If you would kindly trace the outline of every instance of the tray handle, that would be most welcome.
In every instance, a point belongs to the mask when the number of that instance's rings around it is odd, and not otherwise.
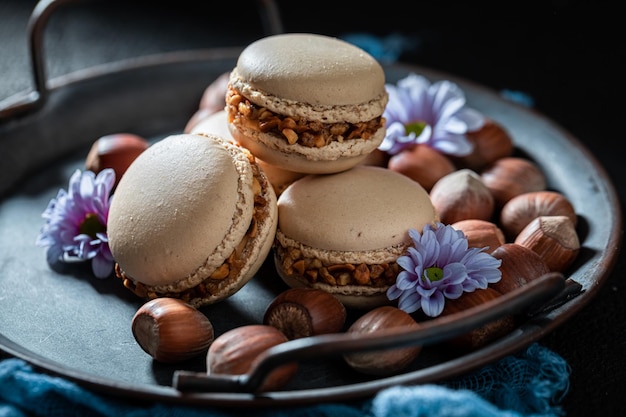
[[[47,82],[44,47],[44,38],[45,28],[51,15],[60,7],[67,4],[82,1],[96,1],[94,0],[39,0],[30,16],[27,27],[29,54],[33,78],[34,90],[27,93],[14,96],[0,102],[0,121],[17,117],[40,109],[46,103],[49,93]],[[255,0],[263,28],[267,35],[283,33],[284,29],[278,7],[274,0]]]
[[[458,336],[504,316],[515,314],[535,315],[546,310],[546,306],[558,305],[558,299],[571,297],[572,288],[560,272],[552,272],[541,276],[525,285],[492,301],[474,307],[468,310],[422,323],[419,329],[410,331],[400,328],[393,328],[370,334],[356,334],[344,333],[315,336],[292,340],[270,348],[259,357],[254,368],[248,374],[234,375],[211,374],[179,370],[173,374],[173,387],[182,392],[257,392],[270,372],[279,366],[292,362],[298,362],[324,356],[338,355],[351,352],[432,344]]]

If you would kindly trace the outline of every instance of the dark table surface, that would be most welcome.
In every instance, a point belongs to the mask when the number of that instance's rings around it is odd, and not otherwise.
[[[626,167],[623,148],[623,99],[624,93],[622,63],[625,56],[618,27],[610,22],[617,11],[582,2],[554,1],[531,6],[526,3],[508,4],[500,9],[491,5],[473,2],[434,4],[418,2],[410,12],[403,9],[402,2],[388,2],[374,10],[364,10],[361,1],[358,8],[332,8],[332,2],[318,1],[310,7],[299,2],[277,1],[285,32],[314,32],[332,35],[366,32],[383,37],[396,33],[413,39],[412,48],[402,53],[401,60],[453,74],[493,89],[523,92],[533,99],[535,109],[560,125],[583,143],[604,167],[611,178],[622,204],[626,196]],[[53,77],[95,65],[141,55],[188,49],[244,45],[261,36],[263,31],[253,2],[245,3],[235,14],[225,6],[205,6],[200,2],[180,0],[167,6],[144,1],[120,2],[76,1],[53,16],[46,31],[45,45],[48,76]],[[539,341],[561,355],[572,367],[570,390],[563,403],[567,416],[622,416],[622,402],[625,398],[626,360],[625,254],[621,254],[609,278],[597,296],[570,320]],[[30,0],[0,0],[0,101],[12,95],[32,88],[26,33],[28,17],[37,2]]]

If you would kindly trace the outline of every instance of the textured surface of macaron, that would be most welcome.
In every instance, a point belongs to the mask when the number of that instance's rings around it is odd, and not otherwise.
[[[170,136],[152,145],[133,162],[119,184],[111,204],[108,225],[109,242],[114,258],[125,275],[156,293],[180,292],[194,287],[210,277],[234,251],[247,234],[255,212],[255,170],[248,151],[215,135],[184,135]],[[260,266],[270,249],[276,225],[276,196],[263,176],[266,184],[265,196],[269,201],[264,224],[258,225],[259,233],[271,243],[259,239],[238,276],[221,280],[213,294],[207,294],[205,299],[189,300],[193,304],[202,304],[216,301],[232,294],[247,282]]]
[[[222,110],[205,117],[189,130],[191,134],[216,134],[232,142],[238,142],[233,138],[228,125],[226,111]],[[279,196],[286,187],[296,180],[304,176],[305,174],[288,170],[281,168],[284,164],[281,163],[273,164],[268,163],[258,158],[257,161],[264,171],[273,187],[276,194]]]
[[[311,247],[332,251],[367,252],[382,249],[409,242],[408,231],[412,227],[421,230],[424,224],[434,221],[436,214],[427,192],[417,183],[407,177],[384,168],[371,166],[358,166],[344,172],[328,175],[309,175],[295,182],[278,199],[279,221],[279,228],[284,235]]]
[[[271,36],[260,39],[248,45],[240,55],[237,64],[231,75],[230,81],[239,91],[256,104],[277,112],[331,123],[342,121],[354,122],[368,120],[381,114],[386,104],[385,75],[381,65],[370,55],[356,46],[337,38],[322,35],[301,33],[292,33]]]

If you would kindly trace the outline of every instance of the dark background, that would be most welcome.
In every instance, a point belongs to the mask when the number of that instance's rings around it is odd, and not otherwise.
[[[313,32],[339,36],[349,33],[366,32],[383,37],[400,34],[412,39],[411,48],[401,56],[401,60],[454,74],[496,90],[521,91],[533,99],[535,109],[560,125],[583,143],[605,168],[613,182],[623,205],[626,194],[624,138],[624,48],[621,43],[624,33],[617,21],[617,6],[602,6],[594,2],[555,1],[535,2],[500,2],[496,5],[485,2],[413,2],[387,1],[371,6],[365,2],[317,1],[313,2],[277,1],[285,32]],[[263,29],[253,0],[227,4],[184,0],[159,5],[145,1],[77,1],[57,11],[49,22],[45,40],[47,68],[50,78],[99,64],[137,56],[176,50],[244,45],[263,35]],[[570,390],[563,403],[567,416],[621,416],[626,392],[626,319],[624,274],[626,270],[622,254],[609,279],[594,300],[570,320],[540,341],[564,357],[572,367]],[[0,0],[0,100],[32,88],[26,33],[27,21],[36,1]]]

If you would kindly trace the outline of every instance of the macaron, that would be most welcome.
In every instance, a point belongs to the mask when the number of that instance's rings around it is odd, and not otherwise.
[[[357,165],[379,146],[386,133],[385,121],[382,115],[388,100],[384,70],[377,60],[359,47],[334,37],[304,33],[287,33],[262,38],[248,45],[239,55],[235,68],[231,71],[226,97],[226,108],[230,131],[236,140],[263,161],[287,170],[309,174],[322,174],[339,172]]]
[[[287,285],[294,288],[307,287],[322,289],[334,294],[349,308],[372,308],[390,303],[386,295],[387,289],[394,284],[400,269],[396,259],[405,253],[412,242],[408,233],[410,229],[422,230],[424,225],[438,221],[438,216],[425,189],[418,183],[399,173],[377,166],[359,165],[348,170],[333,174],[310,174],[292,183],[278,198],[278,224],[274,246],[274,260],[277,273]]]
[[[180,134],[169,136],[153,144],[135,159],[119,182],[110,206],[107,228],[110,249],[116,263],[116,275],[138,296],[150,299],[161,297],[179,298],[196,307],[215,303],[232,295],[252,279],[269,254],[277,226],[277,197],[265,174],[249,151],[217,135]]]
[[[195,122],[189,129],[189,133],[196,134],[208,133],[217,134],[233,143],[237,143],[230,132],[227,120],[225,109],[206,116]],[[281,194],[284,189],[294,181],[304,176],[306,174],[287,170],[275,165],[269,164],[258,158],[256,158],[257,163],[260,165],[267,176],[277,196]]]

